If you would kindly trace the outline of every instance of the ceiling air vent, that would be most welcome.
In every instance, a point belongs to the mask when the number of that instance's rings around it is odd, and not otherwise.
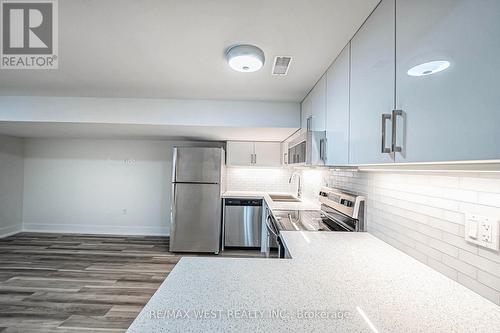
[[[291,56],[276,56],[275,58],[273,67],[272,72],[273,75],[286,75],[288,71],[292,58]]]

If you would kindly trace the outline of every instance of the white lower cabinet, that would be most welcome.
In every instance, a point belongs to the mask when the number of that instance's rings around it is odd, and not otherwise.
[[[227,150],[227,166],[281,166],[281,142],[259,142],[237,141],[228,141],[226,146]]]

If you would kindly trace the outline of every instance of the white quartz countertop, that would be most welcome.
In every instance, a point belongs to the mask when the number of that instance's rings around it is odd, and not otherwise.
[[[293,259],[264,259],[183,257],[130,327],[128,332],[359,332],[500,332],[500,307],[432,269],[367,233],[305,232],[292,231],[283,233],[283,239]]]
[[[300,198],[301,202],[277,202],[273,201],[269,195],[289,195],[296,196],[296,193],[282,192],[276,192],[242,191],[227,191],[222,194],[222,198],[242,198],[263,199],[271,210],[316,210],[320,209],[320,202],[311,200],[304,198]]]

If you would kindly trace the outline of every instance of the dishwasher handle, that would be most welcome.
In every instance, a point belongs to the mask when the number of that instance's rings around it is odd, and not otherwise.
[[[262,206],[262,199],[234,199],[230,198],[232,199],[225,199],[225,205],[228,206]]]

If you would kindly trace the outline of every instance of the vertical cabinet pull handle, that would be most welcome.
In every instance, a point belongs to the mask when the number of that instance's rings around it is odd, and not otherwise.
[[[311,131],[312,127],[312,116],[309,116],[307,119],[307,123],[306,128],[307,132]]]
[[[401,110],[393,110],[392,113],[392,146],[391,148],[392,152],[400,152],[400,154],[403,150],[402,146],[398,145],[397,142],[397,116],[402,117],[403,121],[404,121],[404,112]],[[404,128],[404,123],[403,125],[403,130]]]
[[[320,158],[321,160],[326,162],[327,157],[326,154],[326,149],[327,139],[325,138],[320,140]]]
[[[390,147],[386,147],[386,135],[387,121],[390,120],[392,115],[390,114],[382,114],[382,124],[381,143],[381,152],[384,153],[391,153],[391,149]],[[393,128],[394,126],[394,120],[393,122]],[[393,133],[393,137],[394,139],[394,135]]]
[[[254,164],[258,163],[257,162],[257,156],[258,155],[254,154]]]

